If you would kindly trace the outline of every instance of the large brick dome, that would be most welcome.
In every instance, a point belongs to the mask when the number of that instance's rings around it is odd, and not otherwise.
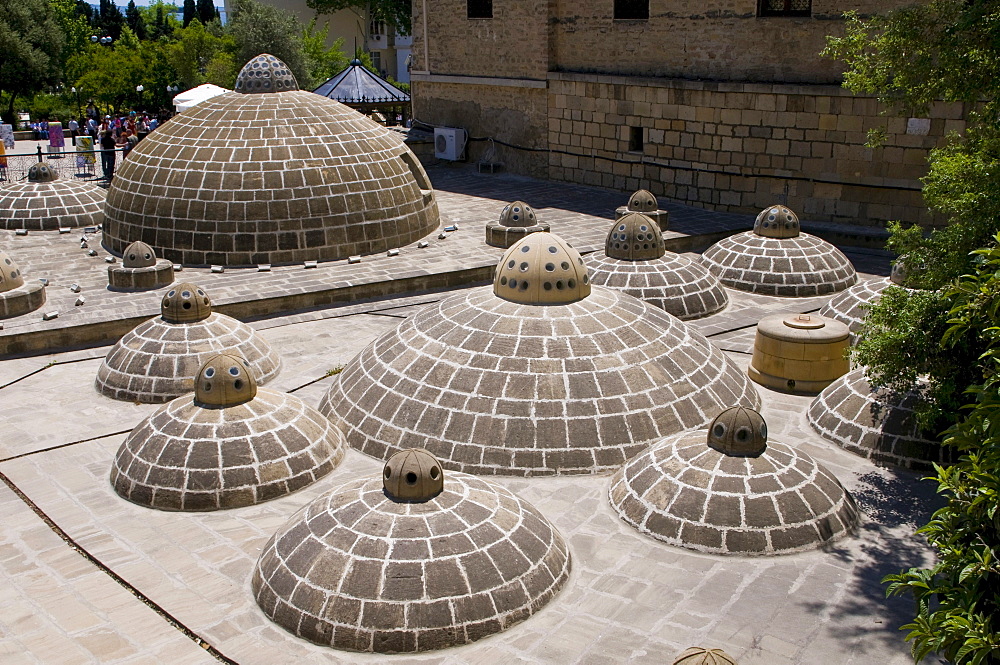
[[[130,243],[141,239],[166,259],[190,265],[251,265],[259,263],[285,264],[311,260],[331,260],[403,246],[432,232],[440,222],[437,205],[425,172],[399,136],[340,103],[306,91],[293,90],[253,94],[231,92],[214,97],[173,118],[138,144],[121,166],[108,193],[104,238],[107,249],[119,255]]]

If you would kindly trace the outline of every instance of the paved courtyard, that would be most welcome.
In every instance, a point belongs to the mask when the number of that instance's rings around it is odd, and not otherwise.
[[[565,536],[572,554],[572,573],[566,587],[539,613],[509,630],[467,646],[405,658],[339,652],[299,640],[269,621],[255,604],[250,589],[250,573],[265,542],[300,506],[350,480],[378,475],[383,463],[350,449],[342,465],[317,483],[289,496],[252,507],[203,514],[159,512],[134,505],[118,498],[108,481],[112,458],[130,429],[157,407],[105,399],[93,387],[96,371],[123,321],[142,320],[158,313],[159,292],[132,295],[107,292],[103,248],[95,258],[79,248],[80,228],[70,233],[0,234],[0,245],[21,263],[27,278],[50,278],[48,310],[59,309],[59,319],[42,323],[40,312],[4,322],[0,345],[80,341],[81,349],[0,359],[0,623],[0,663],[385,663],[668,663],[687,646],[723,647],[742,664],[909,664],[912,659],[897,627],[909,619],[909,599],[884,600],[881,577],[904,568],[929,564],[932,553],[913,531],[937,507],[933,486],[915,474],[878,467],[823,440],[806,422],[809,397],[789,396],[758,387],[771,438],[803,451],[831,469],[866,514],[858,534],[823,550],[770,558],[719,557],[671,547],[640,534],[619,519],[606,498],[611,474],[554,478],[492,478],[538,508]],[[369,342],[461,282],[480,282],[489,276],[501,252],[483,244],[484,226],[513,197],[528,201],[543,219],[584,253],[600,246],[623,194],[509,176],[480,176],[467,169],[431,168],[444,219],[460,229],[426,248],[403,247],[398,257],[367,257],[357,266],[337,261],[312,270],[291,266],[268,272],[186,269],[177,278],[200,283],[221,308],[250,322],[282,357],[282,371],[267,387],[293,393],[315,406],[330,384],[329,372],[346,363]],[[743,368],[748,366],[756,321],[774,311],[817,311],[829,298],[784,299],[729,291],[731,305],[719,314],[691,323]],[[715,234],[750,228],[752,218],[672,205],[670,234],[678,251],[705,246]],[[888,274],[890,257],[880,251],[843,247],[863,278]],[[74,308],[71,283],[80,284],[87,304]],[[418,276],[417,290],[384,286]],[[366,291],[350,291],[361,282],[374,286]]]

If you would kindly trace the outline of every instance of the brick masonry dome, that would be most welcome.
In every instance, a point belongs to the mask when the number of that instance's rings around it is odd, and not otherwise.
[[[287,65],[275,56],[268,54],[261,54],[247,62],[238,74],[234,88],[236,92],[247,94],[255,94],[272,93],[299,90],[295,77]]]
[[[832,473],[801,452],[780,442],[769,441],[762,452],[755,456],[728,455],[705,442],[709,432],[702,430],[676,434],[660,440],[626,463],[613,477],[609,494],[612,506],[624,521],[645,534],[669,544],[712,554],[775,555],[814,549],[852,533],[861,519],[857,505]]]
[[[96,226],[104,221],[105,190],[93,183],[71,179],[58,179],[56,170],[43,163],[37,163],[29,169],[29,179],[4,183],[0,187],[0,229],[18,229],[41,230],[71,227]]]
[[[441,222],[435,197],[423,167],[398,135],[344,105],[308,91],[294,90],[265,94],[225,93],[207,100],[174,117],[140,142],[118,169],[107,195],[103,242],[108,251],[119,256],[132,241],[144,241],[161,257],[180,264],[245,266],[267,263],[276,265],[297,263],[307,260],[333,260],[405,246],[433,232]]]
[[[647,190],[638,190],[631,195],[627,205],[629,211],[643,213],[655,212],[659,206],[656,198],[652,193]]]
[[[422,652],[469,643],[511,627],[544,607],[567,581],[571,565],[569,549],[559,532],[535,508],[498,483],[461,473],[449,473],[439,494],[422,502],[399,502],[387,498],[381,477],[352,481],[312,501],[287,521],[266,544],[252,573],[251,586],[258,605],[268,617],[293,634],[319,644],[345,650],[382,653]]]
[[[111,483],[118,494],[134,503],[163,510],[200,511],[241,507],[280,497],[311,484],[337,467],[347,450],[343,437],[324,416],[295,396],[256,387],[249,362],[235,354],[214,355],[201,369],[195,394],[183,395],[160,407],[133,429],[117,452],[111,471]]]
[[[150,246],[145,243],[137,241],[129,245],[123,254],[123,266],[126,268],[133,268],[150,267],[156,265],[157,261],[154,250]]]
[[[662,257],[666,252],[662,234],[657,224],[647,216],[640,213],[630,213],[618,219],[614,224],[606,239],[605,254],[612,258],[624,260],[650,260]]]
[[[10,291],[24,285],[24,279],[18,264],[4,251],[0,249],[0,293]]]
[[[756,218],[753,231],[759,236],[773,238],[790,238],[797,237],[800,233],[800,223],[796,214],[788,208],[782,205],[775,205],[761,211]]]
[[[512,245],[503,256],[496,269],[493,289],[496,296],[512,302],[535,305],[558,305],[572,303],[586,298],[591,292],[589,273],[579,252],[555,234],[547,233],[530,234]]]

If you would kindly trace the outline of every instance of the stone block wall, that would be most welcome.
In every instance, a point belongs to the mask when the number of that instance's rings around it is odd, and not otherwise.
[[[658,195],[718,210],[754,212],[781,199],[806,219],[877,226],[894,219],[933,224],[919,192],[919,178],[926,173],[927,149],[943,144],[947,132],[964,130],[964,108],[958,104],[936,104],[929,118],[911,119],[879,116],[879,104],[872,98],[855,96],[839,87],[740,83],[709,83],[663,79],[552,73],[549,80],[549,177],[628,191],[645,188]],[[885,126],[889,139],[880,149],[865,148],[868,129]],[[639,130],[644,144],[641,151],[630,151],[630,137]]]

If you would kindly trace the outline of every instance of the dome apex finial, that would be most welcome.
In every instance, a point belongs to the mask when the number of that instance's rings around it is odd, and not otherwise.
[[[293,74],[286,64],[276,57],[270,54],[265,53],[259,55],[247,62],[238,74],[234,91],[245,94],[253,94],[283,92],[298,90],[297,82]]]

